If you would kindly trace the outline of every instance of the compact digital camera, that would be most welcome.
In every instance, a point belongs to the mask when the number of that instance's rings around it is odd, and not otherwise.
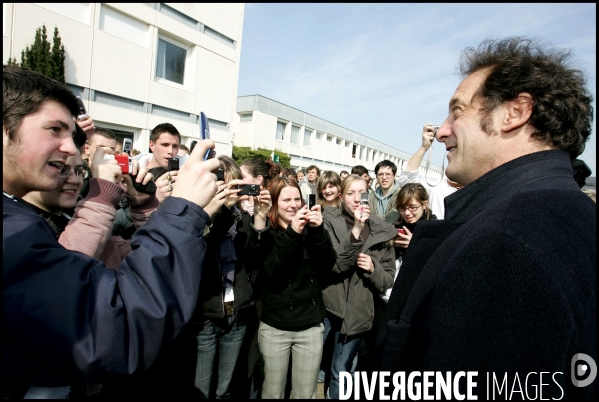
[[[260,185],[256,184],[245,184],[243,185],[239,185],[238,188],[242,190],[236,194],[238,195],[250,195],[254,196],[260,194]]]

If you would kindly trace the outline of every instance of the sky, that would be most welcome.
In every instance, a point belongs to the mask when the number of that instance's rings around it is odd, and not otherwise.
[[[596,100],[596,4],[308,4],[272,4],[246,3],[241,49],[238,96],[258,94],[326,120],[394,147],[411,155],[420,147],[422,126],[427,123],[440,124],[447,118],[449,100],[461,80],[458,74],[458,64],[461,51],[468,46],[476,46],[485,39],[513,36],[529,36],[558,47],[572,49],[572,63],[587,75],[587,87]],[[584,160],[596,177],[596,124],[594,120],[592,134],[580,159]],[[433,147],[433,163],[440,167],[445,156],[444,148],[437,142]]]

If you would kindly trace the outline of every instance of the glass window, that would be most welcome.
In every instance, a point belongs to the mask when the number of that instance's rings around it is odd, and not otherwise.
[[[299,144],[299,133],[300,127],[295,125],[292,125],[291,131],[291,135],[290,142],[293,144]]]
[[[363,155],[365,147],[364,146],[360,146],[360,150],[359,157],[360,160],[363,160]]]
[[[311,142],[311,138],[312,130],[306,129],[304,131],[304,138],[303,145],[309,147]]]
[[[240,114],[240,121],[243,122],[251,122],[252,120],[253,114],[251,113],[242,113],[244,114]]]
[[[342,143],[342,139],[338,138],[336,140],[336,145],[340,145]]]
[[[277,126],[276,139],[279,140],[284,141],[284,135],[285,127],[285,123],[279,122],[277,122]]]
[[[185,64],[187,56],[187,50],[161,38],[159,38],[158,45],[156,72],[156,76],[182,85],[184,84]]]
[[[327,135],[327,140],[328,142],[332,142],[333,138],[333,136],[331,135]]]
[[[322,133],[317,131],[316,134],[316,139],[317,139],[321,140],[322,138]]]
[[[349,141],[345,141],[345,147],[349,147],[350,146],[350,142]]]

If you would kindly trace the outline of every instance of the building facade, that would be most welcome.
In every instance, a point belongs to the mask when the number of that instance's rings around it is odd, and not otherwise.
[[[324,170],[332,170],[338,173],[343,170],[351,171],[352,166],[361,165],[370,170],[370,175],[374,178],[374,167],[382,160],[390,160],[397,165],[399,173],[405,166],[412,155],[348,129],[260,95],[238,96],[237,101],[234,133],[232,137],[235,146],[245,146],[253,148],[275,149],[291,155],[291,167],[295,169],[305,168],[313,164]],[[420,173],[434,183],[442,178],[441,167],[431,164],[427,173],[424,160]]]
[[[65,71],[67,85],[75,94],[82,97],[90,115],[98,126],[112,129],[119,136],[133,139],[133,148],[143,152],[149,152],[149,136],[152,128],[161,123],[168,122],[176,126],[182,136],[182,143],[189,146],[193,139],[199,139],[198,117],[201,111],[207,115],[217,153],[231,155],[231,124],[236,115],[235,111],[244,11],[244,4],[209,3],[3,3],[3,49],[4,65],[11,57],[21,62],[21,51],[34,42],[36,29],[45,24],[50,42],[56,26],[66,50]]]

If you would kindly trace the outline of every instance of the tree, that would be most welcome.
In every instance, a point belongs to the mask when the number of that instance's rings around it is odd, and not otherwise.
[[[243,161],[248,159],[256,157],[261,158],[265,160],[269,160],[273,150],[264,149],[260,148],[254,150],[249,147],[243,147],[233,146],[232,157],[239,166]],[[280,161],[279,164],[286,168],[290,168],[290,156],[282,151],[275,148],[274,153],[280,157]]]
[[[45,23],[42,27],[37,29],[34,42],[31,47],[27,46],[21,53],[21,67],[27,67],[35,71],[40,72],[65,84],[65,70],[64,66],[65,56],[65,49],[60,37],[57,27],[55,27],[52,46],[48,40]],[[18,65],[15,58],[9,58],[8,65]]]

